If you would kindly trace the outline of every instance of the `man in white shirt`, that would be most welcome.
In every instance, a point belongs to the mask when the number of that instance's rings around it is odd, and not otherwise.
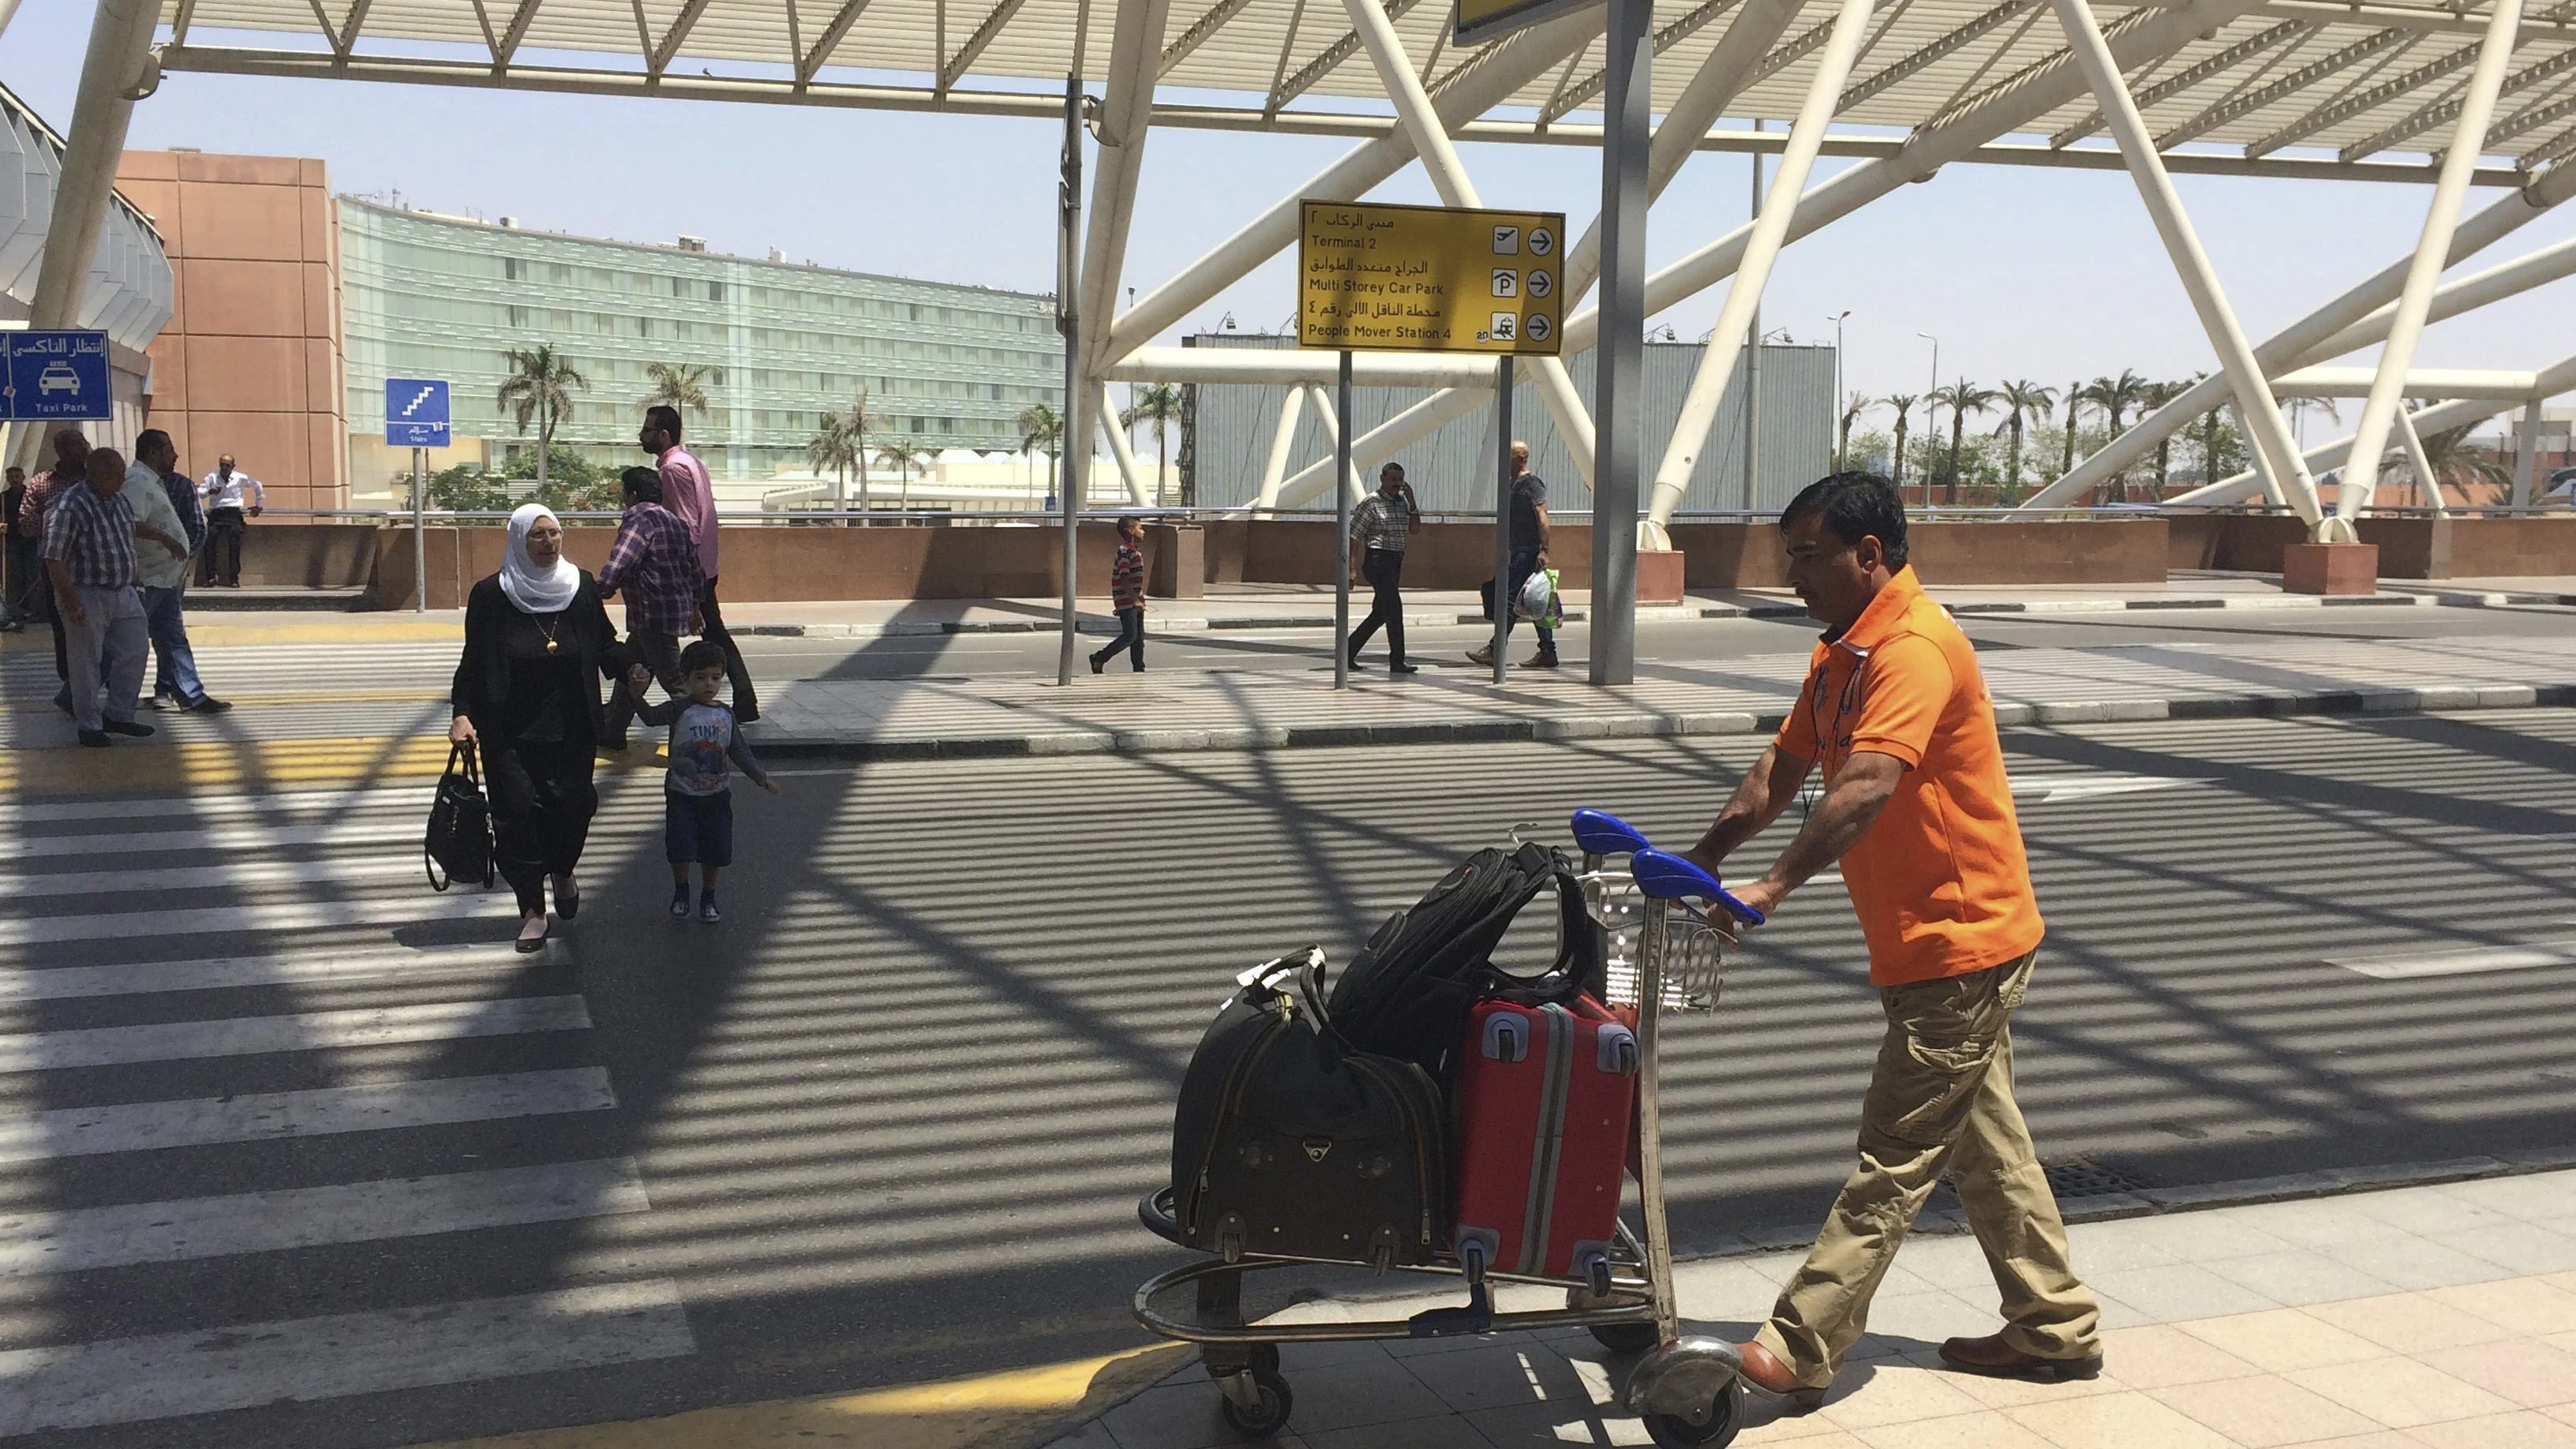
[[[136,574],[142,593],[147,636],[157,656],[159,677],[150,704],[162,709],[162,680],[174,708],[213,715],[231,708],[228,702],[208,696],[198,677],[184,621],[184,593],[190,561],[186,526],[171,488],[162,479],[177,467],[175,448],[166,430],[147,429],[136,440],[136,461],[128,470],[122,495],[132,500],[137,521]],[[179,478],[176,485],[184,491],[186,479]]]
[[[238,587],[242,546],[246,531],[245,515],[256,518],[264,509],[264,490],[257,480],[237,469],[234,457],[223,454],[216,469],[205,476],[198,486],[198,494],[207,511],[207,535],[199,579],[200,586]]]

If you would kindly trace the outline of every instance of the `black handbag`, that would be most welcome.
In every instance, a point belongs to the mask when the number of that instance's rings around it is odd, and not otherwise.
[[[494,850],[489,810],[480,781],[476,747],[470,742],[454,743],[432,805],[424,841],[425,870],[433,890],[445,891],[454,880],[476,881],[488,888],[492,883]]]

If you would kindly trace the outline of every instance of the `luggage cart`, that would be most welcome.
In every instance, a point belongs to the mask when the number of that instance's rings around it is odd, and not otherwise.
[[[1642,833],[1603,811],[1579,810],[1573,818],[1587,912],[1605,947],[1606,1005],[1635,1012],[1639,1059],[1637,1112],[1639,1208],[1634,1229],[1623,1212],[1613,1253],[1579,1280],[1528,1276],[1494,1270],[1475,1243],[1399,1271],[1464,1279],[1468,1302],[1396,1318],[1334,1323],[1246,1324],[1242,1312],[1242,1279],[1248,1273],[1306,1266],[1365,1266],[1330,1260],[1259,1254],[1206,1258],[1149,1279],[1134,1295],[1135,1317],[1159,1336],[1200,1344],[1203,1364],[1222,1392],[1221,1412],[1229,1426],[1250,1438],[1274,1434],[1287,1424],[1294,1397],[1280,1369],[1280,1344],[1468,1335],[1583,1326],[1612,1351],[1643,1354],[1627,1379],[1622,1398],[1662,1446],[1724,1446],[1736,1436],[1742,1390],[1738,1350],[1726,1340],[1681,1335],[1667,1225],[1659,1129],[1658,1024],[1665,1012],[1714,1010],[1719,993],[1725,934],[1688,901],[1699,900],[1749,926],[1762,919],[1691,862],[1653,848]],[[1563,1289],[1562,1309],[1497,1311],[1492,1297],[1497,1283]],[[1168,1187],[1142,1199],[1138,1217],[1149,1230],[1184,1247]],[[1156,1304],[1185,1286],[1194,1292],[1193,1312],[1182,1318]]]

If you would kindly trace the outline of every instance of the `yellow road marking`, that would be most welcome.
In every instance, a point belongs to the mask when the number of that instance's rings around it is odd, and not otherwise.
[[[186,792],[338,784],[355,785],[439,776],[448,760],[449,744],[441,735],[402,737],[328,737],[235,742],[192,742],[166,745],[119,742],[107,750],[41,749],[0,752],[0,790],[27,796],[122,792]],[[661,768],[660,750],[637,748],[624,755],[603,758],[601,768],[614,772]]]
[[[317,615],[309,622],[226,623],[204,614],[191,614],[188,627],[192,647],[291,643],[336,644],[442,641],[462,642],[462,624],[456,621],[379,618],[364,616]],[[0,652],[51,651],[49,630],[32,627],[19,633],[0,635]]]
[[[237,706],[272,706],[388,702],[427,702],[448,699],[447,691],[432,689],[416,689],[273,695],[249,695],[227,694],[226,698]],[[6,706],[5,713],[38,714],[57,709],[50,701]]]
[[[415,1449],[804,1449],[818,1445],[862,1445],[869,1449],[1023,1449],[1069,1432],[1171,1373],[1189,1351],[1186,1345],[1164,1344],[1120,1354],[960,1379],[858,1393],[713,1408],[652,1419],[577,1426],[424,1446]]]

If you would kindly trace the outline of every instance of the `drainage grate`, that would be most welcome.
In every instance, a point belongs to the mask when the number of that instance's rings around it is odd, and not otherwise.
[[[2071,1158],[2043,1165],[2045,1176],[2055,1196],[2060,1199],[2087,1198],[2134,1193],[2148,1184],[2119,1171],[2080,1158]]]

